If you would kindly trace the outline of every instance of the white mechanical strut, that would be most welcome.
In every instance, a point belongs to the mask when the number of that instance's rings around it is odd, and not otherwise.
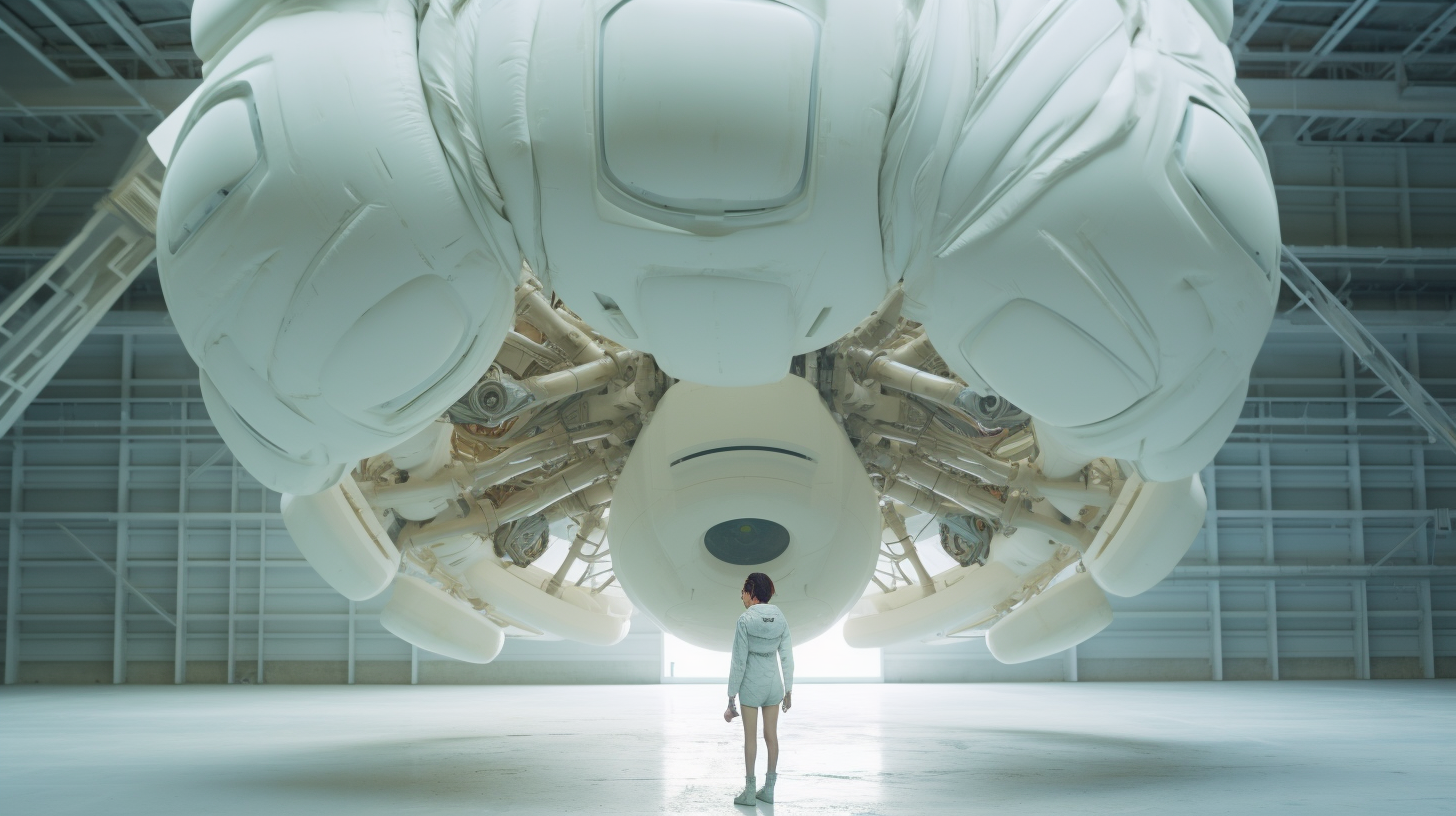
[[[150,151],[144,150],[110,192],[96,206],[96,212],[62,250],[0,304],[0,436],[8,431],[84,338],[133,281],[155,258],[156,213],[161,189],[162,168]]]

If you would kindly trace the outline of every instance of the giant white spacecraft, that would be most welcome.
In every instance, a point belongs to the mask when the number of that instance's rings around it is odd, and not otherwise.
[[[284,498],[284,519],[303,553],[336,590],[358,601],[392,590],[382,621],[406,641],[462,660],[490,661],[508,636],[617,643],[634,608],[692,644],[727,650],[746,572],[770,573],[799,643],[846,615],[845,639],[859,647],[984,633],[993,655],[1008,663],[1036,659],[1084,641],[1112,621],[1107,595],[1136,596],[1167,576],[1197,535],[1207,506],[1198,477],[1232,429],[1278,293],[1278,218],[1267,166],[1224,44],[1233,15],[1226,0],[323,0],[196,0],[191,26],[206,80],[151,139],[168,166],[158,218],[159,262],[169,309],[200,374],[208,412],[240,463]]]

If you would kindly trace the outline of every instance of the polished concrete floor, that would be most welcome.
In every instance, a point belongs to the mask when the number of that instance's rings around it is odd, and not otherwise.
[[[9,816],[36,814],[309,814],[751,813],[729,802],[741,772],[741,727],[724,723],[719,686],[619,687],[249,687],[6,687],[0,690],[0,811]],[[957,685],[802,685],[793,711],[783,717],[778,804],[757,809],[768,814],[1279,814],[1456,814],[1456,684],[1444,681],[1379,682]]]

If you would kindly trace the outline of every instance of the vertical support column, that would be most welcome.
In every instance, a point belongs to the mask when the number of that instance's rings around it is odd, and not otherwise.
[[[1210,645],[1211,679],[1217,681],[1223,680],[1223,654],[1221,610],[1221,589],[1219,580],[1208,581],[1208,600],[1210,619]]]
[[[1205,519],[1205,547],[1206,563],[1217,566],[1219,559],[1219,549],[1216,465],[1211,463],[1203,470],[1202,479],[1207,499],[1207,509]],[[1210,650],[1211,678],[1220,682],[1223,678],[1223,656],[1221,606],[1221,584],[1216,578],[1208,584],[1210,619]]]
[[[1398,223],[1400,246],[1407,248],[1412,247],[1411,202],[1409,178],[1408,150],[1404,148],[1397,148],[1397,180],[1400,191],[1398,199],[1399,212],[1398,217]],[[1418,376],[1416,371],[1411,372]]]
[[[188,482],[189,448],[185,438],[179,442],[179,474],[177,536],[177,559],[174,658],[174,684],[185,684],[186,664],[186,619],[188,603],[188,586],[186,520],[188,505]],[[185,406],[183,412],[185,418],[186,411]]]
[[[1069,682],[1078,682],[1078,661],[1077,646],[1074,645],[1064,652],[1064,679]]]
[[[1355,358],[1351,349],[1345,346],[1342,350],[1343,391],[1346,399],[1344,416],[1351,421],[1346,430],[1352,439],[1347,444],[1348,494],[1348,507],[1355,513],[1350,525],[1349,564],[1359,566],[1367,562],[1363,508],[1363,481],[1359,439],[1354,421],[1358,414],[1356,405]],[[1366,581],[1354,581],[1352,585],[1353,660],[1356,679],[1370,679],[1368,595]]]
[[[1270,668],[1271,680],[1280,680],[1276,591],[1275,582],[1271,580],[1266,582],[1266,627],[1268,647],[1268,661]]]
[[[20,152],[17,179],[18,186],[23,190],[30,187],[43,188],[39,181],[39,175],[33,163],[33,151],[29,148],[22,148]],[[16,246],[31,246],[33,218],[22,218],[16,237]],[[22,191],[18,196],[16,213],[25,213],[27,208],[35,199],[31,194]]]
[[[116,527],[116,578],[114,583],[113,667],[112,684],[125,684],[127,665],[126,640],[127,635],[126,618],[131,596],[121,581],[128,575],[129,541],[129,523],[126,516],[129,506],[130,443],[124,437],[119,443],[118,481],[116,505],[118,512]],[[124,404],[123,413],[128,410]]]
[[[130,593],[122,583],[128,574],[129,543],[130,535],[128,516],[131,447],[128,437],[131,418],[132,381],[134,371],[134,334],[122,334],[120,413],[122,436],[118,446],[117,492],[115,504],[118,515],[116,525],[116,577],[114,583],[113,665],[112,684],[126,683],[127,665],[127,614],[130,603]]]
[[[257,636],[257,652],[256,681],[259,685],[264,683],[265,614],[267,523],[266,518],[261,518],[260,523],[260,541],[258,565]],[[267,493],[265,489],[264,494],[264,511],[266,512]]]
[[[1369,680],[1371,675],[1370,664],[1369,623],[1367,581],[1360,580],[1352,583],[1352,596],[1355,620],[1354,637],[1355,665],[1356,679]]]
[[[1331,147],[1330,152],[1333,188],[1335,189],[1335,244],[1341,246],[1349,245],[1348,234],[1348,207],[1345,177],[1345,166],[1343,149],[1339,147]]]
[[[21,562],[22,540],[18,515],[21,508],[21,489],[24,465],[24,447],[22,439],[18,434],[15,439],[10,478],[10,513],[7,568],[6,630],[4,681],[7,685],[17,683],[20,654],[19,614],[21,591]]]
[[[419,681],[419,655],[417,646],[411,644],[411,685],[418,685]]]
[[[234,684],[236,675],[236,640],[238,529],[237,515],[238,509],[238,466],[234,459],[230,466],[231,488],[230,493],[229,552],[228,575],[227,663],[227,684]]]
[[[1348,505],[1354,516],[1351,522],[1350,563],[1357,566],[1366,564],[1365,535],[1363,516],[1363,486],[1360,450],[1354,423],[1357,414],[1355,402],[1356,394],[1354,353],[1347,347],[1343,347],[1342,353],[1344,388],[1346,400],[1346,416],[1351,422],[1347,429],[1352,439],[1347,445],[1348,491]]]
[[[347,682],[350,686],[355,684],[356,674],[356,625],[355,620],[356,602],[351,599],[348,603],[348,641]]]
[[[1264,525],[1265,563],[1272,566],[1275,562],[1275,552],[1274,527],[1272,513],[1272,470],[1269,444],[1265,442],[1260,445],[1261,484],[1262,506],[1266,513]]]
[[[1417,582],[1418,603],[1420,611],[1419,631],[1420,647],[1420,659],[1423,677],[1427,679],[1434,679],[1435,675],[1431,587],[1429,578]]]
[[[1270,513],[1272,509],[1272,469],[1269,445],[1266,441],[1260,447],[1261,485],[1262,505],[1266,513],[1264,524],[1265,563],[1272,566],[1276,560],[1273,519]],[[1266,583],[1266,633],[1268,653],[1268,661],[1272,680],[1279,680],[1279,661],[1276,592],[1275,581],[1271,580]]]
[[[1201,476],[1207,500],[1207,508],[1205,516],[1205,547],[1206,563],[1210,565],[1217,565],[1219,561],[1219,541],[1216,466],[1211,463],[1203,471]]]
[[[1434,652],[1434,623],[1429,578],[1416,583],[1417,596],[1419,655],[1423,678],[1435,679]],[[1412,507],[1423,511],[1428,509],[1425,451],[1424,443],[1416,442],[1411,448],[1411,461],[1413,480]],[[1422,528],[1417,538],[1417,563],[1434,565],[1434,523]],[[1420,379],[1420,350],[1418,333],[1406,333],[1406,368],[1415,379]],[[1403,190],[1408,179],[1406,151],[1402,148],[1399,158]],[[1402,238],[1408,240],[1408,193],[1402,196],[1407,204],[1407,226]]]

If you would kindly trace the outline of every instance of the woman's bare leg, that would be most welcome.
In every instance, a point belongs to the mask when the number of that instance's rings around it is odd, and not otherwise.
[[[763,717],[763,734],[767,749],[767,772],[771,774],[775,773],[779,750],[779,746],[777,734],[777,723],[780,711],[778,705],[771,705],[762,707]]]
[[[745,776],[753,776],[756,757],[757,725],[759,708],[742,705],[741,710],[745,740],[744,744]]]

